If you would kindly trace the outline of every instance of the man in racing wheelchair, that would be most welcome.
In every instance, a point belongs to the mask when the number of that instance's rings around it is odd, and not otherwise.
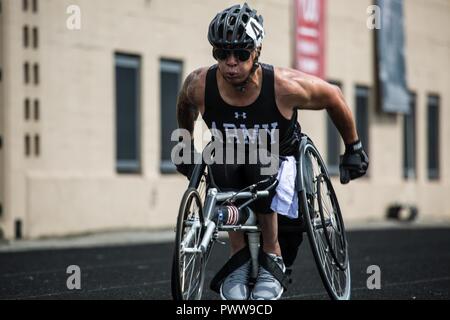
[[[279,143],[279,156],[286,157],[295,156],[300,138],[300,126],[297,121],[297,109],[326,110],[339,131],[346,145],[345,153],[342,158],[341,170],[341,181],[346,182],[364,175],[368,167],[368,158],[358,137],[355,122],[339,88],[317,78],[292,69],[274,67],[259,62],[264,36],[263,18],[246,4],[230,7],[217,14],[210,24],[208,32],[208,38],[217,64],[211,67],[201,68],[191,73],[185,81],[178,98],[177,109],[177,119],[180,128],[188,130],[193,138],[194,123],[200,113],[209,129],[220,132],[226,141],[231,135],[235,144],[250,142],[249,131],[261,129],[270,133],[276,129],[279,135],[268,134],[269,140],[278,138],[278,141],[269,141],[269,144]],[[282,257],[288,256],[287,263],[292,264],[302,238],[292,239],[278,238],[278,216],[271,206],[277,191],[273,191],[269,198],[259,199],[249,206],[257,214],[262,236],[261,264],[252,291],[249,285],[249,277],[251,265],[250,254],[246,240],[242,232],[229,232],[231,251],[230,259],[216,278],[217,289],[224,300],[279,300],[287,285],[285,274],[286,267]],[[210,166],[216,184],[223,191],[238,191],[265,178],[262,174],[263,164],[259,162],[255,164],[239,163],[234,156],[233,162],[217,163]],[[177,171],[190,178],[194,166],[192,162],[177,164]],[[239,139],[236,133],[238,129],[247,133],[247,139]],[[192,140],[188,152],[195,153]],[[283,254],[281,249],[279,239],[283,245]],[[282,186],[284,181],[278,181]]]

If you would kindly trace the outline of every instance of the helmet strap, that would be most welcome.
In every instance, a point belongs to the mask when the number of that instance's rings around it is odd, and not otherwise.
[[[260,53],[260,49],[257,49],[257,55],[254,61],[253,66],[247,78],[242,83],[235,86],[236,90],[237,90],[240,92],[244,92],[246,91],[246,87],[250,81],[251,78],[255,73],[259,67],[260,65],[259,61]]]

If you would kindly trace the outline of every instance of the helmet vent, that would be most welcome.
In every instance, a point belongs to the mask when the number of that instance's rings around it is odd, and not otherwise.
[[[230,41],[232,40],[233,32],[232,31],[228,31],[227,34],[227,40]]]
[[[243,5],[238,5],[228,8],[217,14],[215,18],[211,21],[208,33],[208,41],[215,47],[225,48],[232,47],[236,47],[252,49],[261,45],[263,37],[258,37],[258,41],[254,40],[255,36],[248,28],[249,34],[248,34],[246,29],[250,21],[253,19],[263,28],[263,17],[257,14],[257,12],[249,7],[247,3]],[[264,36],[264,32],[262,29],[262,33]]]
[[[244,34],[245,32],[245,30],[243,26],[241,24],[238,29],[238,35],[240,36]]]

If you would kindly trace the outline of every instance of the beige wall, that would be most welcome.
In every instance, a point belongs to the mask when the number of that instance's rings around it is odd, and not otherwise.
[[[379,115],[373,102],[371,107],[369,136],[370,144],[370,166],[369,177],[355,182],[348,186],[342,186],[335,180],[335,184],[342,208],[347,218],[381,218],[385,212],[387,205],[397,202],[417,205],[424,219],[434,217],[449,217],[450,174],[445,165],[450,157],[448,144],[450,133],[445,123],[450,117],[448,106],[450,91],[450,74],[443,70],[450,70],[450,62],[449,29],[450,1],[435,1],[407,0],[405,4],[406,38],[408,81],[410,88],[417,93],[417,168],[418,180],[406,182],[403,178],[403,116]],[[327,72],[329,79],[342,81],[344,94],[350,107],[354,110],[355,97],[355,85],[364,85],[374,89],[374,75],[373,60],[374,51],[373,32],[366,28],[366,8],[373,2],[357,0],[329,1],[328,11]],[[426,96],[430,93],[438,93],[441,98],[441,142],[440,147],[441,179],[437,182],[431,182],[427,180],[426,143]],[[325,154],[326,148],[324,114],[304,113],[303,129],[310,134]]]
[[[235,1],[101,0],[40,0],[39,14],[23,13],[19,1],[3,1],[2,17],[5,21],[1,42],[3,47],[4,91],[0,101],[0,111],[5,127],[4,149],[0,153],[0,169],[3,155],[7,175],[0,180],[6,187],[0,193],[6,199],[0,225],[9,239],[13,236],[14,219],[22,219],[25,236],[29,238],[123,228],[151,228],[172,227],[175,222],[179,201],[187,183],[186,179],[177,175],[161,175],[159,171],[160,135],[159,58],[183,59],[185,76],[196,67],[214,64],[206,37],[208,24],[213,15]],[[418,180],[406,183],[402,177],[402,122],[400,116],[379,116],[373,104],[370,118],[370,150],[371,160],[370,177],[343,187],[335,183],[342,207],[348,219],[381,219],[388,204],[398,201],[416,203],[424,216],[450,216],[450,172],[443,166],[450,158],[448,143],[450,135],[444,119],[449,119],[448,108],[450,82],[448,73],[450,52],[449,39],[450,1],[435,1],[407,0],[406,5],[408,77],[411,88],[418,93]],[[327,67],[329,79],[342,81],[349,106],[354,109],[354,85],[359,84],[373,87],[373,34],[366,27],[368,0],[328,1],[327,42]],[[116,51],[138,54],[142,57],[142,174],[128,176],[115,173],[114,109],[114,55]],[[292,66],[293,15],[291,0],[248,1],[264,15],[267,32],[262,61],[281,66]],[[441,178],[436,184],[426,180],[426,123],[425,104],[428,91],[441,94]],[[305,132],[311,136],[325,157],[325,112],[302,112],[299,117]],[[24,49],[20,40],[23,24],[37,25],[40,32],[40,46],[38,50]],[[38,86],[23,86],[22,65],[25,60],[40,63],[41,81]],[[24,122],[22,101],[28,96],[41,100],[41,121]],[[80,5],[82,12],[82,30],[72,32],[66,28],[66,8],[72,4]],[[41,156],[25,158],[23,143],[25,133],[41,135]]]
[[[1,224],[3,220],[5,203],[5,190],[4,185],[5,181],[5,177],[4,173],[5,169],[4,156],[5,152],[3,147],[0,146],[0,239],[3,233],[2,234]],[[5,108],[3,98],[3,86],[4,81],[0,80],[0,140],[4,142],[5,136],[4,137],[5,116]],[[4,28],[3,23],[3,16],[0,12],[0,70],[2,73],[2,78],[4,74],[4,63],[3,59],[4,43],[1,39],[3,39],[3,32]]]

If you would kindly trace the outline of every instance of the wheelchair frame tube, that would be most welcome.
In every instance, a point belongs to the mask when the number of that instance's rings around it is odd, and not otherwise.
[[[207,227],[204,236],[203,235],[202,241],[200,245],[200,249],[203,254],[205,254],[209,244],[215,231],[216,227],[216,225],[214,221],[211,220],[207,222]]]

